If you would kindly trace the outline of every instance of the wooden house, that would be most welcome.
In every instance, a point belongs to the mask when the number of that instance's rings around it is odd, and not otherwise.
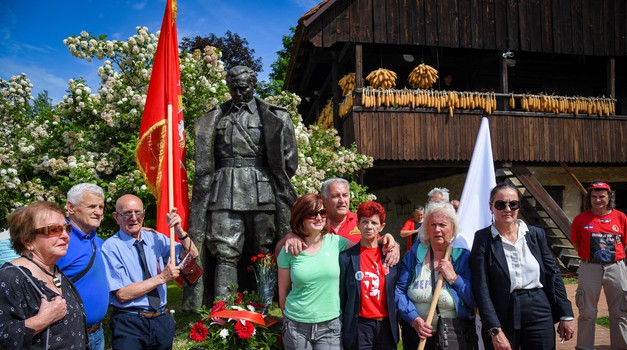
[[[617,205],[627,209],[627,3],[623,0],[326,0],[301,17],[296,30],[285,88],[303,98],[300,110],[306,123],[316,122],[328,101],[332,101],[330,122],[338,129],[345,145],[356,143],[359,151],[375,158],[374,167],[366,171],[362,179],[386,206],[389,213],[388,226],[398,233],[401,224],[410,214],[412,205],[426,202],[426,192],[434,186],[446,186],[459,199],[482,116],[489,118],[495,167],[500,178],[517,184],[525,195],[524,220],[548,229],[554,251],[566,267],[575,268],[578,263],[568,237],[570,222],[581,210],[585,184],[597,180],[607,181],[617,190]],[[435,68],[440,78],[429,90],[410,87],[408,76],[421,62]],[[434,94],[442,106],[393,101],[371,104],[372,96]],[[363,78],[380,67],[397,74],[395,89],[372,89]],[[347,73],[355,73],[355,86],[351,94],[352,103],[339,115],[344,98],[338,83]],[[493,103],[489,109],[453,104],[454,97],[485,96]],[[594,107],[578,105],[578,101],[594,102]],[[544,107],[530,108],[536,98]]]

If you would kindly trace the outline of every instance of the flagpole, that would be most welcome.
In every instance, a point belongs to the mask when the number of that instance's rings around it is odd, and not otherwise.
[[[171,212],[174,206],[173,179],[173,151],[172,120],[172,104],[167,104],[167,138],[168,160],[168,174],[167,178],[168,184],[168,204],[169,212]],[[170,228],[170,259],[169,261],[172,266],[176,265],[175,260],[175,231],[173,225]]]
[[[425,321],[426,324],[431,324],[432,322],[440,295],[443,282],[443,276],[444,275],[440,274],[433,293],[433,296],[427,318]],[[443,260],[448,260],[452,250],[452,246],[450,242],[445,253]],[[418,350],[423,350],[426,345],[426,338],[424,339],[420,339]],[[432,271],[436,267],[431,266]]]

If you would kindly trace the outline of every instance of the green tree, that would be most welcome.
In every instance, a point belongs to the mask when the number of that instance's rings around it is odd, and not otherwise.
[[[245,65],[259,73],[262,69],[262,58],[255,58],[255,50],[249,47],[248,41],[237,34],[228,30],[223,37],[219,37],[212,33],[205,37],[197,36],[193,38],[184,37],[180,45],[181,49],[190,52],[197,50],[203,51],[206,46],[210,46],[219,49],[222,54],[222,60],[227,70],[238,65]]]
[[[264,98],[270,96],[281,94],[283,87],[289,64],[293,42],[293,38],[295,31],[295,27],[290,27],[290,35],[282,35],[282,42],[283,48],[276,52],[278,58],[271,65],[272,71],[269,75],[269,82],[262,81],[258,84],[257,93],[260,96]]]

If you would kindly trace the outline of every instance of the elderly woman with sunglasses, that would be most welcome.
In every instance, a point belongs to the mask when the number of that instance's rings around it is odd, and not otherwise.
[[[568,340],[572,338],[574,330],[573,311],[558,269],[547,243],[544,230],[526,224],[517,218],[521,202],[520,192],[510,184],[499,184],[490,193],[490,208],[494,217],[492,225],[476,232],[470,258],[471,266],[472,287],[482,322],[482,338],[486,349],[554,349],[556,344],[554,324],[559,321],[558,332],[562,340]]]
[[[82,300],[72,283],[56,266],[56,261],[66,254],[69,241],[70,224],[66,223],[64,209],[53,203],[40,201],[14,211],[8,218],[12,248],[22,256],[5,264],[0,269],[0,311],[0,349],[87,349],[87,342],[85,315]]]
[[[326,213],[322,196],[315,194],[306,194],[295,202],[291,212],[290,226],[292,231],[287,238],[298,238],[304,241],[305,249],[294,257],[281,248],[277,260],[278,268],[279,304],[283,312],[283,345],[285,349],[341,349],[342,345],[341,335],[340,276],[339,255],[341,251],[350,248],[356,244],[339,235],[327,234]],[[384,238],[387,245],[398,246],[390,234],[386,234]]]

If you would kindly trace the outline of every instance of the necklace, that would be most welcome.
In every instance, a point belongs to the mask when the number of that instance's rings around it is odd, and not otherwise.
[[[55,263],[54,269],[54,273],[50,273],[36,262],[30,257],[25,255],[21,255],[23,257],[30,261],[34,264],[43,272],[47,275],[51,277],[54,285],[58,288],[61,288],[62,284],[61,280],[58,277],[58,268]]]

